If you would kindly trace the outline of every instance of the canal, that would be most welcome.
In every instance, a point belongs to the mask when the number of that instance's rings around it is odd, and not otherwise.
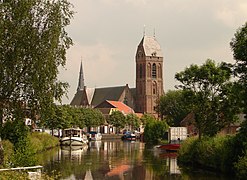
[[[43,171],[49,175],[55,177],[57,179],[72,180],[76,179],[81,180],[105,180],[140,180],[179,179],[211,179],[215,180],[226,179],[228,178],[221,176],[216,173],[209,173],[202,171],[190,171],[179,168],[177,164],[176,153],[169,153],[163,152],[154,147],[147,147],[144,143],[137,141],[127,141],[116,140],[112,141],[106,141],[90,142],[89,145],[82,148],[74,147],[71,149],[67,147],[57,148],[51,150],[39,155],[39,161],[44,167]]]

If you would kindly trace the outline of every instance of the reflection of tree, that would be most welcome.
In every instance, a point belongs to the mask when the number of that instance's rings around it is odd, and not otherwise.
[[[161,179],[165,179],[165,174],[167,174],[169,173],[169,169],[166,165],[165,167],[166,161],[166,160],[167,159],[154,156],[154,153],[149,148],[145,148],[144,151],[145,163],[145,167],[151,171],[153,172],[155,177],[157,176],[161,178]]]
[[[145,167],[142,165],[143,161],[143,153],[144,145],[143,143],[135,142],[134,143],[118,141],[110,141],[108,142],[102,141],[101,145],[99,149],[92,147],[89,148],[80,155],[69,156],[69,153],[66,155],[57,150],[50,154],[44,153],[40,158],[46,157],[45,161],[40,161],[44,167],[45,172],[50,175],[53,175],[55,169],[55,173],[60,175],[61,178],[66,178],[74,176],[77,179],[82,179],[86,176],[86,172],[91,172],[93,179],[105,179],[111,177],[106,175],[113,169],[115,168],[117,173],[111,178],[115,178],[119,179],[124,173],[124,177],[129,177],[129,179],[135,179],[141,176],[145,176]]]

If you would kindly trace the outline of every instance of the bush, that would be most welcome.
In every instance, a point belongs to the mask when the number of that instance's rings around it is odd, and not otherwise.
[[[16,142],[15,146],[8,140],[3,140],[2,142],[4,159],[3,163],[3,167],[9,168],[7,167],[26,166],[31,166],[36,164],[36,158],[34,155],[39,152],[44,151],[51,148],[56,146],[59,145],[59,139],[50,135],[46,133],[40,133],[37,132],[30,134],[25,138],[19,138],[17,144]]]
[[[32,146],[31,141],[29,135],[28,137],[19,139],[18,143],[15,146],[15,153],[12,157],[13,166],[16,167],[21,166],[19,167],[28,166],[34,166],[36,163],[35,156],[34,158],[35,151]]]
[[[29,129],[28,128],[25,124],[23,120],[17,120],[19,119],[12,121],[7,121],[4,125],[1,134],[2,139],[4,140],[8,140],[15,145],[15,144],[19,142],[17,141],[21,138],[23,138],[27,137]]]
[[[235,163],[234,164],[234,169],[235,167],[236,174],[239,179],[245,179],[247,176],[247,151],[246,149],[245,155],[241,157],[239,157],[239,160]]]
[[[151,120],[147,122],[144,130],[144,137],[146,142],[152,143],[156,143],[160,141],[164,136],[165,132],[167,131],[168,127],[167,123],[165,121]]]
[[[3,154],[4,158],[3,163],[3,167],[7,168],[11,167],[11,159],[14,153],[14,147],[12,143],[8,140],[5,140],[1,141],[3,149]]]
[[[43,151],[59,145],[59,139],[46,133],[34,132],[31,135],[31,143],[35,152],[35,153]]]
[[[10,171],[3,171],[5,172],[1,172],[0,175],[0,179],[5,180],[27,180],[28,178],[28,174],[26,172]]]
[[[195,138],[189,138],[185,141],[183,142],[179,152],[178,162],[184,164],[189,164],[193,166],[199,166],[215,170],[229,173],[233,171],[232,166],[233,168],[233,162],[231,161],[234,147],[229,145],[234,144],[234,140],[235,140],[234,136],[225,136],[227,137],[218,136],[216,137],[212,138],[205,137],[200,140]]]

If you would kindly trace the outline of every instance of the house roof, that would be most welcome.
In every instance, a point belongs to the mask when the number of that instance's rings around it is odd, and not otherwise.
[[[133,109],[122,102],[118,101],[104,100],[106,101],[104,101],[94,108],[97,108],[102,112],[105,114],[108,113],[110,113],[110,109],[114,108],[115,109],[116,109],[124,114],[128,114],[135,113]],[[109,111],[106,110],[108,109]]]
[[[101,88],[97,88],[95,89],[94,94],[91,105],[96,106],[105,100],[109,100],[118,101],[120,98],[126,86],[118,86],[116,87],[111,87]]]
[[[74,106],[78,106],[82,105],[83,93],[85,91],[81,90],[78,90],[71,102],[70,105]]]
[[[130,107],[123,103],[118,101],[114,101],[106,100],[107,102],[116,108],[124,114],[129,114],[134,113],[134,110]]]
[[[146,56],[152,56],[163,57],[163,52],[162,54],[161,48],[155,37],[149,36],[144,36],[139,45],[140,47],[141,45],[144,49],[144,51]]]

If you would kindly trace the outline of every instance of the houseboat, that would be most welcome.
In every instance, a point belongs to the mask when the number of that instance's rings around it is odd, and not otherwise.
[[[63,131],[63,135],[61,139],[60,140],[60,144],[64,146],[78,146],[85,145],[89,142],[88,141],[86,134],[82,131],[84,130],[77,128],[68,128]]]

